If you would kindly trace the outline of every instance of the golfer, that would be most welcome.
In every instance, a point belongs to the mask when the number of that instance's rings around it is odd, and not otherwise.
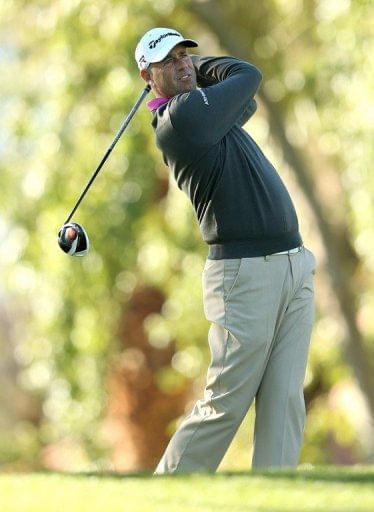
[[[291,199],[278,173],[243,126],[256,111],[255,95],[263,77],[255,65],[230,57],[206,57],[189,54],[188,49],[198,44],[170,28],[154,28],[146,33],[138,43],[135,55],[142,78],[151,85],[154,98],[148,102],[157,144],[178,185],[189,197],[196,213],[203,239],[208,245],[208,256],[203,273],[203,297],[205,314],[211,325],[208,336],[211,358],[204,394],[176,431],[155,471],[156,474],[216,470],[254,399],[256,411],[252,468],[294,466],[298,464],[303,435],[305,416],[303,387],[314,314],[313,277],[316,259],[304,246],[299,231],[297,216]]]

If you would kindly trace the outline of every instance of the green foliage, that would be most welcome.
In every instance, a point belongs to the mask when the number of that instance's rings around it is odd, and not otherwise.
[[[1,222],[6,271],[3,282],[7,293],[14,294],[18,310],[24,309],[29,320],[16,341],[17,358],[22,368],[20,380],[24,389],[40,398],[43,408],[40,426],[29,443],[48,444],[67,437],[95,450],[88,457],[100,461],[100,420],[106,401],[105,381],[108,355],[115,350],[119,319],[136,284],[147,283],[163,289],[168,296],[163,315],[159,319],[170,331],[166,343],[176,338],[184,349],[174,366],[178,375],[193,347],[203,341],[204,321],[191,338],[189,328],[175,323],[185,306],[198,316],[197,302],[190,304],[191,296],[200,297],[196,266],[202,265],[201,257],[188,254],[198,249],[197,223],[193,221],[186,202],[173,196],[162,197],[168,175],[152,139],[149,113],[143,105],[118,144],[74,219],[85,226],[91,238],[91,252],[84,260],[69,258],[59,250],[56,240],[58,230],[144,84],[138,75],[133,55],[136,42],[157,9],[148,2],[44,2],[32,1],[1,5],[3,24],[0,28],[5,40],[3,56],[7,66],[6,80],[2,84],[2,120],[6,134],[1,141],[2,208]],[[168,12],[167,2],[159,2],[158,13]]]
[[[149,112],[143,104],[74,218],[85,226],[90,236],[92,247],[89,255],[81,260],[68,257],[59,250],[56,241],[57,232],[143,86],[132,54],[139,36],[152,25],[178,26],[186,35],[200,39],[203,47],[225,53],[219,44],[223,34],[210,34],[188,7],[195,2],[184,1],[116,0],[3,1],[0,7],[1,60],[0,107],[0,174],[1,294],[11,300],[18,319],[13,350],[20,369],[17,382],[40,402],[42,412],[38,421],[27,420],[11,432],[0,433],[0,457],[10,463],[20,457],[35,461],[41,447],[68,437],[86,450],[80,468],[109,467],[105,440],[100,427],[107,400],[105,383],[109,357],[118,352],[118,323],[136,286],[146,283],[161,289],[167,299],[160,314],[146,318],[145,325],[151,344],[161,348],[176,339],[177,351],[170,369],[164,369],[157,378],[161,389],[173,387],[182,379],[194,378],[199,385],[209,359],[206,337],[208,326],[203,316],[200,281],[206,250],[200,240],[197,224],[187,199],[168,180],[168,173],[154,144]],[[373,184],[369,170],[373,156],[370,105],[372,86],[371,64],[370,11],[368,2],[281,0],[266,2],[227,1],[219,2],[239,31],[247,32],[249,44],[265,75],[264,88],[281,107],[290,141],[302,149],[309,145],[328,162],[315,178],[328,192],[331,216],[345,215],[362,263],[363,292],[358,299],[360,320],[369,338],[374,332],[371,310],[374,298],[366,276],[374,266],[372,246]],[[342,357],[342,334],[332,309],[317,318],[307,385],[319,381],[323,389],[310,414],[305,461],[326,462],[325,446],[332,431],[358,450],[357,427],[348,421],[338,402],[336,414],[330,414],[328,392],[343,382],[349,392],[353,386],[351,374]],[[267,120],[260,110],[253,127],[257,139],[273,155]],[[302,217],[305,235],[314,242],[316,235],[312,220]],[[335,168],[342,188],[334,189]],[[326,291],[321,287],[322,302],[328,302]]]

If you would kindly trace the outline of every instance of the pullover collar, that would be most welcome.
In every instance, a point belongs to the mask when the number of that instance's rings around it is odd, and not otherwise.
[[[169,102],[171,98],[161,97],[156,97],[158,98],[154,98],[147,102],[147,107],[152,111],[156,110],[160,107]]]

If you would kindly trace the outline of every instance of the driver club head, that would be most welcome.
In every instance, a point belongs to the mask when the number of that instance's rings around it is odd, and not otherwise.
[[[58,234],[58,243],[61,249],[66,253],[72,256],[80,257],[84,256],[88,253],[89,249],[89,239],[87,233],[81,225],[77,223],[65,223],[61,228]]]

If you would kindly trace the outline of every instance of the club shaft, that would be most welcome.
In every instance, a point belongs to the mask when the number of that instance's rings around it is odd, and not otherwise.
[[[127,116],[124,120],[113,141],[107,150],[99,164],[93,173],[87,184],[82,192],[79,197],[75,205],[69,215],[65,221],[65,224],[69,222],[78,208],[87,193],[93,182],[96,178],[107,159],[128,125],[141,104],[145,97],[149,92],[151,88],[150,85],[147,85],[142,92]]]

